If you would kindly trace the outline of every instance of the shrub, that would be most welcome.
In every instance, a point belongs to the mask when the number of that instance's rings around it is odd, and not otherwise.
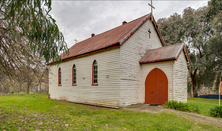
[[[200,109],[196,106],[191,104],[175,101],[169,101],[165,103],[165,107],[168,108],[178,110],[187,112],[191,112],[200,113]]]
[[[222,106],[216,106],[210,109],[210,115],[214,117],[218,117],[221,118],[222,116]]]

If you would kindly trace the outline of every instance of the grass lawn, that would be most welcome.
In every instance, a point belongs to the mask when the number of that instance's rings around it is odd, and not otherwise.
[[[131,111],[118,110],[114,109],[102,108],[91,106],[86,106],[72,103],[56,101],[47,99],[47,95],[42,95],[37,94],[33,95],[16,95],[0,96],[0,130],[66,130],[88,130],[86,131],[95,130],[107,130],[116,131],[129,130],[133,131],[160,130],[222,130],[222,125],[211,124],[184,116],[173,113],[160,113],[156,114]],[[193,99],[189,99],[189,102],[196,101]]]
[[[212,107],[220,105],[219,104],[219,100],[217,99],[212,99],[196,98],[188,98],[188,101],[187,102],[197,106],[197,108],[198,106],[200,110],[200,114],[207,116],[210,116],[209,112]],[[222,103],[222,100],[221,101]]]

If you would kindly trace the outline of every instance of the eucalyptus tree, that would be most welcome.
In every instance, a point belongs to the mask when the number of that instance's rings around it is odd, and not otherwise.
[[[210,55],[214,55],[216,57],[215,60],[216,64],[214,70],[216,70],[218,72],[217,77],[216,87],[216,91],[218,91],[219,83],[221,75],[222,65],[222,1],[220,0],[212,0],[208,2],[208,6],[206,11],[205,14],[206,18],[209,23],[211,23],[211,27],[212,27],[214,32],[213,33],[212,37],[210,37],[208,42],[210,46],[209,52]]]
[[[216,60],[218,63],[218,68],[221,69],[222,64],[222,58],[221,60],[222,54],[222,1],[220,0],[212,0],[208,2],[208,7],[206,12],[205,15],[208,21],[211,22],[212,27],[214,32],[213,31],[213,35],[210,39],[209,42],[211,45],[211,54],[215,54],[217,56]]]
[[[44,57],[46,62],[59,58],[59,52],[63,51],[63,52],[67,50],[67,45],[61,32],[60,32],[55,20],[51,16],[49,13],[51,9],[51,0],[1,0],[0,3],[0,63],[3,68],[0,69],[0,71],[4,72],[7,74],[12,75],[11,71],[16,68],[19,69],[19,66],[26,64],[28,60],[35,60],[36,54],[40,57]]]
[[[55,20],[49,13],[51,9],[51,0],[1,0],[0,3],[0,68],[0,72],[7,76],[14,78],[19,70],[20,76],[16,77],[26,76],[27,79],[31,78],[29,75],[35,70],[35,66],[38,60],[44,58],[44,64],[52,60],[56,60],[60,59],[60,52],[68,51],[67,45],[65,41],[62,33],[60,32]],[[29,87],[27,87],[27,94],[29,91]]]
[[[189,72],[192,83],[192,87],[194,95],[195,96],[197,96],[196,90],[197,91],[196,87],[200,88],[203,85],[208,86],[212,86],[215,78],[215,73],[213,70],[215,62],[215,60],[214,62],[215,56],[213,55],[209,55],[209,45],[208,41],[213,31],[208,21],[206,21],[206,18],[204,14],[206,10],[206,7],[202,7],[196,10],[195,10],[191,8],[188,8],[184,10],[183,14],[184,28],[186,29],[185,36],[185,42],[187,43],[192,64],[189,68]]]
[[[197,96],[196,92],[198,91],[197,87],[201,88],[201,85],[205,85],[209,86],[212,85],[215,78],[215,72],[212,71],[215,66],[215,60],[214,62],[215,56],[213,55],[209,55],[209,45],[208,41],[210,37],[212,34],[212,29],[204,14],[206,10],[206,7],[202,7],[196,10],[189,7],[185,9],[184,10],[182,15],[180,15],[176,14],[172,15],[168,18],[166,18],[158,20],[159,29],[160,29],[162,36],[163,34],[164,39],[168,44],[185,43],[188,49],[188,51],[191,61],[191,66],[188,66],[191,84],[192,86],[192,94],[193,96]]]
[[[176,13],[175,13],[168,18],[162,18],[158,19],[157,23],[158,23],[159,28],[161,32],[161,34],[164,40],[167,45],[170,45],[183,42],[184,41],[183,38],[185,31],[185,29],[183,27],[183,21],[181,15],[180,15]]]

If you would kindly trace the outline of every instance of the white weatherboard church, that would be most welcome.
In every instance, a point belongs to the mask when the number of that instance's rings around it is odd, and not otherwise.
[[[124,21],[122,25],[97,35],[92,34],[91,37],[72,46],[69,50],[69,55],[61,55],[62,63],[55,65],[51,62],[50,64],[49,77],[49,93],[51,99],[62,100],[79,103],[110,107],[116,108],[123,107],[133,104],[142,103],[163,104],[167,101],[172,100],[187,102],[187,67],[191,63],[184,44],[177,44],[169,46],[166,46],[154,19],[151,21],[151,13],[127,23]]]

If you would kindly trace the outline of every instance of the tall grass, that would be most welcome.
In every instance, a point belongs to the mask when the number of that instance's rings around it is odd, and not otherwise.
[[[200,109],[196,106],[194,104],[186,103],[175,101],[169,101],[165,103],[165,107],[168,108],[178,110],[187,112],[191,112],[200,113]]]
[[[222,116],[222,106],[216,106],[210,109],[210,115],[214,117],[218,117],[221,118]]]

